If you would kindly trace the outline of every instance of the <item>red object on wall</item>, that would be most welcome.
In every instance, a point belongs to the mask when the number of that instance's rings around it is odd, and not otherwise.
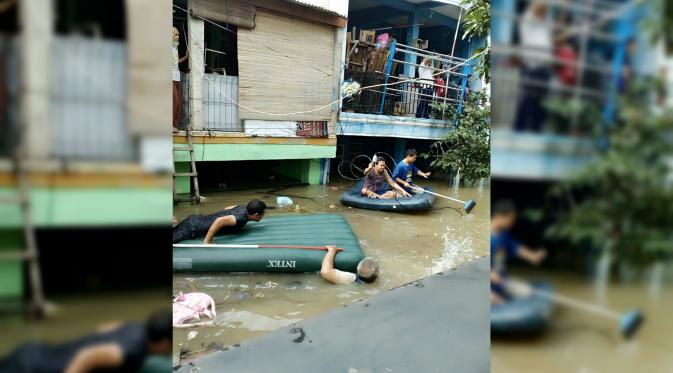
[[[312,138],[328,137],[327,125],[327,121],[298,121],[296,128],[296,136]]]

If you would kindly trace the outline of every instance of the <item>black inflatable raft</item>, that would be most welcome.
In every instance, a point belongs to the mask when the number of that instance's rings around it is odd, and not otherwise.
[[[427,211],[431,209],[435,199],[435,196],[428,193],[416,193],[410,198],[401,198],[383,199],[366,197],[361,195],[360,192],[364,184],[364,180],[360,180],[353,189],[347,191],[342,194],[340,199],[342,204],[349,206],[358,208],[384,211],[399,212]],[[432,191],[432,187],[427,187],[425,190]]]
[[[549,322],[554,305],[553,301],[545,297],[540,296],[533,293],[530,297],[524,298],[514,299],[502,304],[491,306],[491,331],[492,335],[509,336],[539,333],[544,330]],[[547,293],[552,293],[552,286],[546,282],[536,282],[532,284],[533,288],[542,290]]]

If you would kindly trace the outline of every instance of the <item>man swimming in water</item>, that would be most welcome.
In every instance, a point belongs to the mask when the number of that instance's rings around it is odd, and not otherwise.
[[[534,251],[515,240],[510,232],[516,223],[517,215],[516,207],[512,201],[508,200],[502,200],[495,203],[492,208],[490,245],[491,257],[491,303],[499,304],[505,302],[508,296],[505,286],[505,281],[507,276],[506,269],[506,263],[508,259],[515,257],[522,259],[532,264],[537,265],[546,257],[546,249]]]
[[[411,187],[413,184],[412,176],[419,175],[427,179],[431,173],[429,172],[425,173],[420,171],[414,164],[417,158],[417,153],[415,149],[408,149],[405,154],[405,158],[397,164],[393,172],[392,177],[394,181],[402,186],[406,191],[410,192],[414,191]]]
[[[349,284],[361,282],[371,283],[377,278],[379,271],[378,264],[370,257],[366,257],[359,262],[357,268],[357,273],[346,272],[334,268],[334,262],[337,251],[336,246],[331,245],[326,246],[327,252],[323,259],[320,274],[322,278],[334,284]]]
[[[108,372],[138,372],[145,358],[150,354],[170,356],[172,349],[172,312],[165,310],[156,313],[149,317],[145,324],[137,323],[115,324],[99,328],[98,332],[75,340],[57,345],[42,343],[28,343],[18,348],[9,355],[0,360],[0,372],[64,373],[78,373],[103,371]]]
[[[245,206],[240,206],[236,205],[227,207],[223,210],[210,215],[191,215],[178,224],[173,229],[173,244],[188,239],[194,239],[205,236],[204,240],[204,244],[212,244],[216,234],[227,233],[237,233],[246,225],[248,221],[259,221],[263,218],[266,207],[265,203],[256,199],[251,201]],[[174,217],[174,224],[176,220]]]
[[[391,179],[386,168],[384,158],[378,158],[375,163],[371,163],[365,170],[365,182],[361,191],[361,195],[373,198],[381,198],[386,199],[395,198],[396,194],[395,189],[405,197],[410,197],[411,195]],[[389,185],[391,189],[388,189],[385,184]]]

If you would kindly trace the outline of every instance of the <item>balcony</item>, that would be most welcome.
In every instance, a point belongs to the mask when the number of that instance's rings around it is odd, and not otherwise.
[[[423,50],[392,41],[388,47],[372,50],[369,57],[363,57],[363,63],[352,62],[353,58],[349,56],[351,62],[344,72],[344,82],[358,82],[363,89],[356,96],[344,99],[337,128],[337,135],[392,137],[416,139],[439,139],[447,135],[461,110],[464,98],[468,90],[468,77],[471,71],[470,62],[458,57]],[[423,80],[414,77],[417,68],[427,69],[416,63],[418,59],[431,61],[431,66],[433,80]],[[357,45],[350,48],[354,51]]]
[[[645,59],[647,47],[638,46],[633,34],[638,21],[638,12],[616,12],[617,6],[582,6],[545,1],[538,4],[539,8],[556,16],[544,17],[532,11],[533,4],[518,10],[509,1],[495,3],[492,12],[493,43],[492,54],[492,173],[494,177],[531,179],[536,180],[563,179],[591,159],[599,144],[606,141],[596,137],[614,121],[618,101],[634,78],[650,63]],[[535,36],[529,32],[532,23]],[[518,33],[518,41],[513,37]]]

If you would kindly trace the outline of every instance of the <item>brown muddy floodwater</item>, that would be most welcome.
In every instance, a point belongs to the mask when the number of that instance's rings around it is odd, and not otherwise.
[[[347,219],[356,235],[365,254],[378,260],[382,272],[374,284],[340,286],[332,285],[321,279],[317,273],[293,274],[274,274],[256,273],[244,274],[210,273],[174,274],[174,293],[195,291],[206,292],[214,298],[218,309],[214,325],[185,329],[174,329],[174,351],[182,351],[183,357],[194,356],[217,348],[233,346],[298,321],[313,317],[333,309],[446,269],[456,267],[482,256],[488,255],[490,190],[486,188],[467,188],[453,189],[446,183],[424,181],[421,185],[432,186],[436,192],[464,200],[473,199],[478,203],[470,215],[463,213],[461,205],[438,197],[432,210],[426,213],[402,214],[350,208],[339,203],[339,195],[355,183],[343,181],[325,186],[303,186],[284,189],[270,194],[267,189],[205,194],[206,199],[198,207],[183,203],[176,207],[175,214],[180,220],[191,214],[209,214],[233,204],[245,204],[256,197],[275,207],[277,195],[290,196],[295,206],[268,210],[267,216],[287,214],[340,213]]]
[[[546,332],[534,338],[511,340],[501,338],[491,341],[491,371],[495,373],[528,372],[564,372],[579,373],[618,372],[673,372],[673,285],[663,286],[658,294],[649,293],[645,285],[610,285],[603,296],[597,293],[587,280],[572,274],[537,274],[528,273],[524,278],[551,280],[556,292],[584,302],[604,305],[621,313],[633,308],[639,308],[645,316],[645,322],[632,340],[626,341],[620,336],[616,322],[560,305],[556,306],[550,326]]]
[[[0,359],[20,344],[37,341],[51,343],[59,343],[71,340],[93,333],[102,325],[112,323],[133,321],[144,322],[150,314],[161,309],[166,309],[170,306],[165,297],[171,292],[168,287],[155,289],[146,289],[138,291],[112,292],[95,294],[47,296],[49,304],[48,310],[48,317],[41,321],[27,322],[23,316],[14,314],[0,316]]]

